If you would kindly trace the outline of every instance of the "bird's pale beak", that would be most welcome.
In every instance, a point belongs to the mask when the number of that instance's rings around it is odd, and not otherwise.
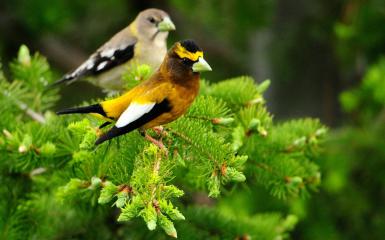
[[[212,71],[212,69],[205,59],[203,57],[199,57],[198,62],[194,63],[192,67],[194,73],[195,72]]]
[[[160,23],[159,21],[158,27],[159,31],[163,32],[175,30],[176,28],[174,24],[169,17],[165,17]]]

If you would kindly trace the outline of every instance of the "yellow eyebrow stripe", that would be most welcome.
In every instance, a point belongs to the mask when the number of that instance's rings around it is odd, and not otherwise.
[[[192,53],[188,51],[179,43],[178,42],[175,51],[175,53],[181,58],[187,58],[195,62],[196,61],[200,58],[198,57],[203,57],[203,53],[202,51],[198,51],[194,53]]]

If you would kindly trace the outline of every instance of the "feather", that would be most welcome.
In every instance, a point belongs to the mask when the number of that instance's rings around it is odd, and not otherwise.
[[[136,129],[153,120],[164,113],[169,112],[171,109],[170,103],[169,103],[168,99],[164,99],[162,102],[155,104],[154,105],[151,109],[151,110],[146,113],[145,113],[138,118],[132,121],[126,125],[121,127],[117,127],[116,125],[110,129],[107,133],[101,136],[95,143],[95,145],[99,145],[105,141],[132,131]]]
[[[70,108],[58,111],[59,112],[55,112],[59,115],[68,114],[79,113],[83,114],[88,113],[96,113],[100,114],[105,117],[107,117],[105,112],[100,104],[96,104],[88,106],[74,108]]]
[[[130,60],[134,57],[134,51],[135,45],[137,41],[133,36],[121,37],[124,35],[128,35],[127,29],[125,29],[112,38],[109,43],[104,45],[100,48],[93,54],[82,64],[78,68],[72,72],[67,74],[61,79],[53,83],[51,86],[54,86],[65,82],[69,84],[74,81],[81,77],[89,76],[93,76],[97,75],[117,66],[125,63]]]
[[[115,125],[117,128],[121,128],[138,119],[142,116],[150,111],[155,105],[155,103],[139,104],[134,102],[130,104],[128,108],[123,112],[117,121]]]

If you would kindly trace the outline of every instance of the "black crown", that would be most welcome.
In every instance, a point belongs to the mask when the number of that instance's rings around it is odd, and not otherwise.
[[[183,47],[188,51],[192,53],[194,53],[198,51],[202,51],[196,44],[193,40],[187,39],[189,40],[184,40],[180,42]]]

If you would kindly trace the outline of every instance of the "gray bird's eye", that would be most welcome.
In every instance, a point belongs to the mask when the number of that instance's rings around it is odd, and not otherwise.
[[[156,22],[155,18],[151,17],[150,18],[149,16],[148,21],[154,24],[155,22],[156,24]]]

